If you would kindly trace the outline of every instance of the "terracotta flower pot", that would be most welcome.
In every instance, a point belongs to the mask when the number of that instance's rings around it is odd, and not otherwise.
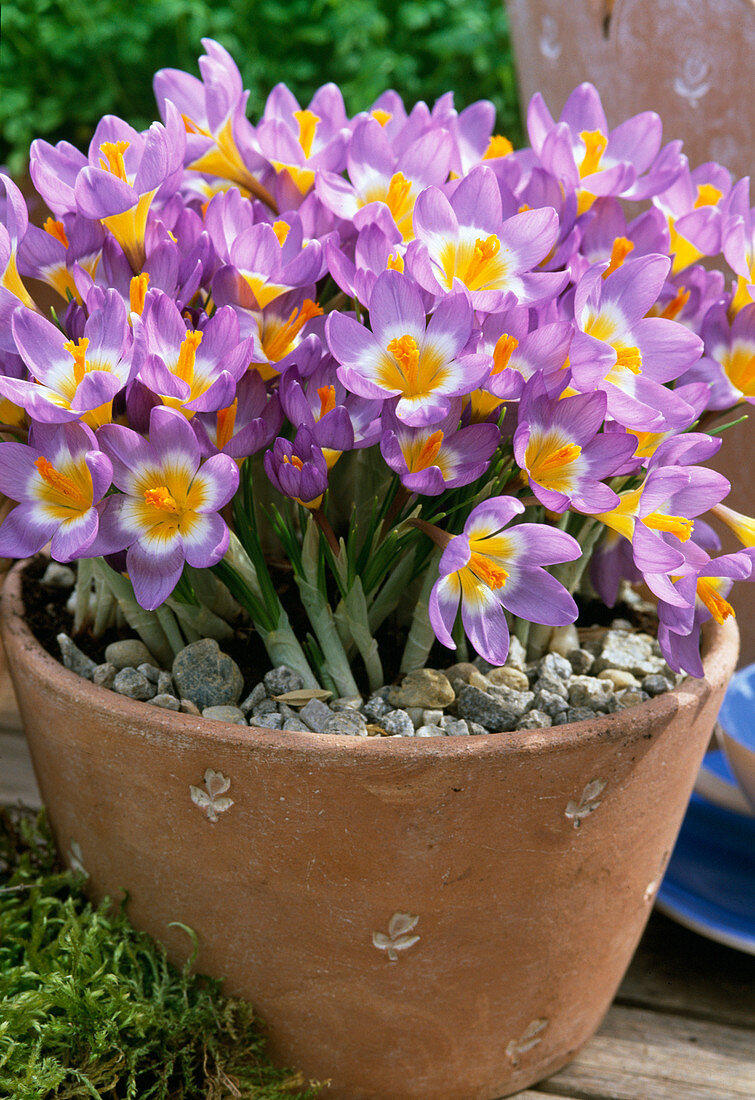
[[[132,922],[166,943],[173,959],[183,963],[190,949],[185,933],[170,922],[189,924],[199,936],[198,970],[226,978],[226,991],[252,999],[268,1025],[273,1056],[310,1076],[333,1081],[327,1096],[352,1100],[490,1100],[523,1088],[562,1067],[598,1028],[643,930],[737,654],[737,630],[731,621],[706,635],[706,677],[635,708],[572,726],[512,734],[415,740],[358,739],[240,728],[151,708],[92,685],[64,669],[41,648],[24,624],[18,567],[4,586],[2,632],[40,785],[61,851],[85,866],[94,898],[128,891]]]

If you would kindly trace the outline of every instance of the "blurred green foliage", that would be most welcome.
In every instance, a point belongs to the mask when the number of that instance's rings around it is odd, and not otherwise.
[[[420,98],[430,102],[445,91],[455,90],[457,108],[484,97],[497,104],[499,130],[520,144],[521,133],[507,22],[502,0],[228,0],[224,3],[203,0],[3,0],[0,65],[0,159],[16,172],[23,166],[31,139],[38,136],[54,141],[63,138],[85,147],[97,119],[104,113],[116,113],[141,129],[157,115],[150,85],[154,71],[167,65],[196,73],[201,37],[208,36],[219,40],[235,57],[250,93],[250,116],[257,119],[270,88],[284,80],[304,103],[318,86],[332,79],[341,86],[351,114],[366,107],[386,88],[395,87],[409,105]]]

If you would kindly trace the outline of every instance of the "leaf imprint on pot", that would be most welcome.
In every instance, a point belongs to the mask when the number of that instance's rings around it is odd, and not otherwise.
[[[200,808],[204,810],[209,821],[213,823],[217,822],[219,813],[225,812],[234,804],[234,800],[227,797],[220,797],[230,788],[231,780],[222,774],[211,769],[207,769],[204,776],[206,791],[194,785],[190,785],[191,800]]]
[[[71,870],[75,873],[81,875],[85,878],[89,878],[89,874],[84,865],[82,852],[79,842],[74,840],[70,843],[68,854],[68,863]]]
[[[549,1022],[547,1018],[536,1018],[527,1027],[520,1037],[509,1042],[506,1048],[506,1053],[514,1067],[519,1065],[521,1055],[527,1052],[541,1042],[542,1034]]]
[[[604,780],[597,778],[587,784],[582,792],[578,803],[573,800],[569,801],[565,810],[565,816],[573,821],[574,828],[579,830],[582,820],[595,811],[601,804],[601,795],[607,784]]]
[[[419,941],[420,936],[411,934],[418,922],[419,916],[397,912],[390,919],[388,926],[388,933],[378,932],[372,932],[372,941],[374,946],[380,950],[386,951],[388,959],[392,962],[398,961],[398,952],[406,950]]]

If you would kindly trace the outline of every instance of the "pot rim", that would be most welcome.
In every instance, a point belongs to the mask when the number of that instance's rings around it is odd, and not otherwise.
[[[51,656],[33,634],[24,617],[21,577],[31,558],[16,562],[6,577],[0,601],[0,630],[6,651],[21,650],[30,672],[42,679],[56,680],[60,694],[69,696],[73,704],[85,710],[113,710],[115,703],[125,719],[138,728],[147,725],[158,735],[180,735],[212,745],[225,744],[296,755],[316,753],[325,758],[385,758],[417,763],[433,758],[521,752],[532,754],[625,737],[635,731],[641,714],[643,727],[661,728],[685,705],[702,706],[713,687],[728,680],[736,664],[739,645],[738,629],[733,618],[720,625],[711,620],[703,628],[702,655],[705,679],[688,678],[671,691],[621,711],[585,720],[542,729],[492,733],[476,736],[449,735],[435,738],[375,737],[364,738],[312,732],[275,730],[230,724],[155,707],[113,692],[80,677]]]

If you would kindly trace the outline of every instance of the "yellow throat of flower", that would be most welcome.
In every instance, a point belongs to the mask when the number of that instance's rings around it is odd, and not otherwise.
[[[178,515],[180,511],[179,506],[175,499],[166,486],[162,485],[146,490],[144,494],[145,503],[163,512],[175,515]]]

